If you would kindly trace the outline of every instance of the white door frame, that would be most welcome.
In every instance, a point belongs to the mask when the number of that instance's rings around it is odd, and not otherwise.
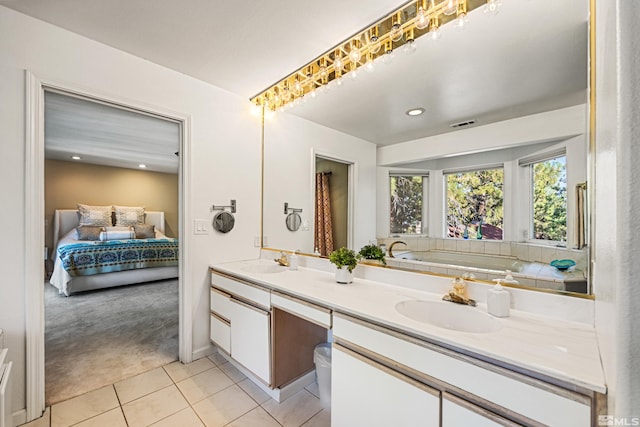
[[[39,78],[27,70],[25,74],[26,85],[25,150],[25,246],[24,262],[26,327],[26,417],[28,421],[40,418],[45,408],[44,291],[43,287],[44,269],[42,254],[45,240],[43,222],[44,212],[44,93],[46,89],[57,90],[147,112],[179,122],[181,126],[181,137],[179,153],[179,307],[179,359],[184,363],[191,363],[193,355],[192,322],[193,317],[192,302],[192,289],[190,284],[191,268],[186,260],[190,259],[190,241],[188,231],[188,222],[184,219],[190,217],[190,175],[191,117],[187,115],[148,105],[138,101],[118,99],[86,88],[72,87],[68,84]]]
[[[315,195],[316,189],[315,185],[316,165],[316,158],[320,158],[348,165],[348,186],[347,241],[347,247],[354,250],[356,232],[355,228],[356,208],[356,185],[358,173],[358,162],[352,159],[348,159],[343,156],[338,156],[334,154],[322,151],[312,148],[311,151],[311,190],[309,194],[313,197],[311,205],[313,218],[315,218]]]

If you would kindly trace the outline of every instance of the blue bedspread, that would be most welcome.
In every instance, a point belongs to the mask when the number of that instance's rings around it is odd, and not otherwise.
[[[58,254],[66,271],[72,276],[83,276],[127,270],[178,265],[178,239],[141,239],[87,242],[70,244],[58,248]]]

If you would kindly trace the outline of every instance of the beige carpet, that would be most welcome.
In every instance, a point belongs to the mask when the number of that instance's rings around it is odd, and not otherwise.
[[[48,405],[67,399],[169,363],[178,359],[178,279],[168,280],[81,293],[67,297],[59,295],[56,288],[49,284],[45,284],[45,398]]]

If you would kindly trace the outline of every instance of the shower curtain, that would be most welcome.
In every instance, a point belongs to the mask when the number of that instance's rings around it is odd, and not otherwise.
[[[334,250],[333,243],[333,227],[331,213],[330,191],[329,180],[330,173],[320,172],[316,174],[316,189],[315,212],[315,225],[314,246],[322,256],[327,256]]]

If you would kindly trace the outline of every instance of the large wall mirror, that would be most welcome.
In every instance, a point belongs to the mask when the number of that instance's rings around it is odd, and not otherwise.
[[[475,266],[476,278],[488,280],[501,276],[481,271],[485,265],[496,271],[512,270],[520,285],[589,295],[588,273],[589,253],[587,184],[589,156],[589,0],[509,0],[496,15],[484,13],[482,7],[472,10],[462,31],[450,23],[442,26],[439,40],[429,40],[426,35],[415,40],[415,52],[400,47],[385,61],[377,60],[371,73],[361,69],[356,79],[346,73],[341,83],[287,112],[264,120],[263,247],[314,253],[315,175],[317,158],[339,159],[350,166],[349,228],[351,248],[357,249],[371,242],[390,244],[400,240],[407,245],[395,245],[396,255],[390,266],[446,274],[462,274],[449,260],[439,260],[437,252],[459,253]],[[282,208],[283,201],[301,209],[301,226],[295,231],[288,230]],[[563,271],[549,264],[555,259],[572,259],[577,264]],[[422,114],[411,116],[408,110],[423,109]]]

